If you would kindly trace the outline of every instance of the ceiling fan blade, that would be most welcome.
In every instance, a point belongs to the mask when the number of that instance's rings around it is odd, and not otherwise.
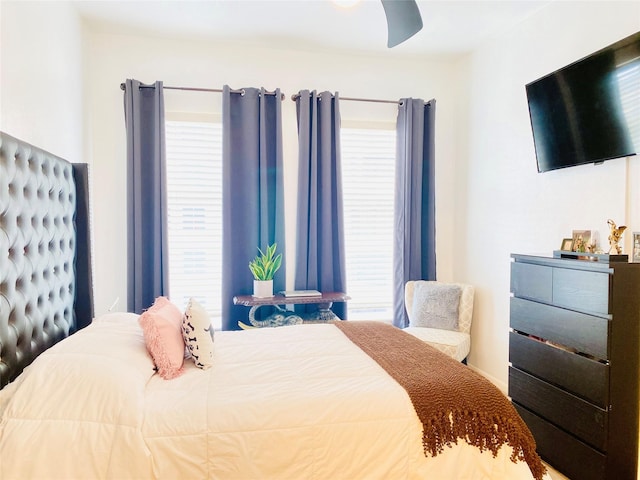
[[[403,42],[415,34],[422,29],[423,24],[419,9],[415,0],[381,0],[386,16],[388,28],[388,48],[391,48]]]

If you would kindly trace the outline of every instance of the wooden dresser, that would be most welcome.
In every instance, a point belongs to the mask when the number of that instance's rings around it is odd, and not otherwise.
[[[509,396],[535,437],[540,455],[552,466],[573,480],[636,480],[638,475],[640,344],[640,263],[596,261],[513,254],[511,265],[510,331],[509,338]]]

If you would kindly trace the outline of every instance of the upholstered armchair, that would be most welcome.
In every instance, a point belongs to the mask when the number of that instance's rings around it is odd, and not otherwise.
[[[466,284],[419,280],[417,281],[408,281],[405,286],[405,307],[411,324],[404,330],[459,361],[465,362],[470,350],[471,343],[470,332],[472,322],[474,295],[474,287]]]

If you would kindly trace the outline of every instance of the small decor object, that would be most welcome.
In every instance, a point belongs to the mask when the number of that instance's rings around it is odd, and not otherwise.
[[[273,297],[273,277],[281,265],[282,259],[282,254],[275,255],[277,244],[275,243],[269,246],[263,251],[258,247],[259,254],[249,264],[249,268],[254,277],[254,291],[253,296],[260,298]]]
[[[562,240],[561,246],[561,250],[564,251],[572,251],[573,239],[571,238],[566,238]]]
[[[590,242],[591,238],[591,230],[573,230],[573,240],[572,251],[577,252],[587,252],[587,246]]]
[[[633,232],[633,252],[632,261],[635,263],[640,263],[640,232]]]
[[[608,253],[618,254],[622,254],[622,249],[619,244],[622,234],[626,229],[628,227],[624,226],[617,227],[613,220],[609,219],[607,222],[610,228],[610,234],[608,238],[610,246]]]
[[[255,319],[255,312],[262,306],[257,306],[250,309],[249,316],[249,322],[252,327],[277,327],[291,325],[295,325],[304,323],[304,319],[295,313],[295,312],[287,310],[277,305],[274,305],[275,312],[271,314],[262,320]],[[243,329],[251,328],[250,326],[246,325],[239,321],[238,324]]]

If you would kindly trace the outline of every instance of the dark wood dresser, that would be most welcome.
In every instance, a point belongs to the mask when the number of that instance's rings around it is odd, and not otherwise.
[[[620,261],[595,261],[512,254],[511,281],[509,351],[509,396],[535,437],[540,455],[552,466],[573,480],[636,480],[638,476],[640,349],[640,264]]]

